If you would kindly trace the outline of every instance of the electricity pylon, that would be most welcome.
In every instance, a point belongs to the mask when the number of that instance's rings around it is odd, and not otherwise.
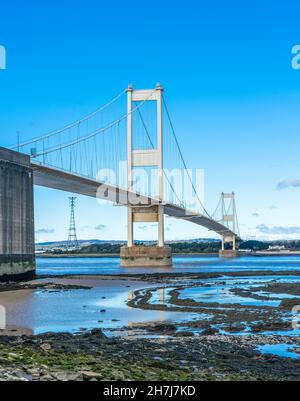
[[[67,247],[68,245],[68,249],[78,249],[79,247],[79,245],[76,232],[75,215],[75,203],[77,198],[75,197],[71,197],[69,198],[70,204],[70,211],[71,209],[70,220],[69,233],[68,242]]]

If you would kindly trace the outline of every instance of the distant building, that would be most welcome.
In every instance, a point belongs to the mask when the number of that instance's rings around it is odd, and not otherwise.
[[[35,254],[39,255],[37,254],[45,254],[46,252],[46,250],[36,250],[35,253]]]
[[[275,246],[269,246],[268,250],[273,251],[282,251],[286,249],[284,245],[277,245]]]
[[[56,252],[62,252],[66,251],[66,247],[53,247],[51,250],[51,252],[55,253]]]
[[[239,249],[239,253],[250,254],[253,252],[251,249]]]

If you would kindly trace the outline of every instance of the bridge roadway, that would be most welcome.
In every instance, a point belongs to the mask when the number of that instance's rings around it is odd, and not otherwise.
[[[112,202],[118,205],[128,206],[129,205],[136,206],[137,199],[140,201],[139,205],[148,206],[159,204],[158,200],[153,199],[148,197],[129,192],[125,189],[105,184],[95,180],[51,167],[32,162],[31,165],[34,175],[34,185],[65,191],[82,195],[93,197],[97,196],[102,199]],[[168,203],[164,205],[164,213],[171,217],[188,221],[206,228],[211,231],[213,231],[220,235],[225,234],[229,236],[235,236],[238,241],[239,237],[224,225],[208,217],[185,209],[173,204]],[[131,200],[134,199],[134,204]]]

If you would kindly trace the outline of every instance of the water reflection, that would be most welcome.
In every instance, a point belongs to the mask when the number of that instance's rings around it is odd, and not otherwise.
[[[158,290],[159,296],[159,303],[160,305],[164,305],[165,303],[165,288],[160,288],[162,289]]]
[[[129,291],[128,296],[128,300],[129,302],[133,300],[135,298],[134,291]]]
[[[152,286],[146,283],[116,280],[82,279],[54,279],[56,283],[80,285],[93,285],[92,289],[86,290],[51,291],[43,290],[32,290],[16,291],[0,293],[0,302],[7,310],[7,323],[10,327],[15,326],[28,328],[35,334],[47,332],[77,332],[97,328],[103,329],[106,334],[111,335],[114,331],[126,327],[133,327],[137,324],[145,324],[151,322],[183,322],[194,316],[180,312],[176,313],[161,311],[146,310],[127,307],[127,301],[134,298],[134,292],[139,289]]]

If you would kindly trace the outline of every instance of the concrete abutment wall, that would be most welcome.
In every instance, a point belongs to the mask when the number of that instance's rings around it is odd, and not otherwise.
[[[35,273],[34,232],[34,211],[33,188],[33,173],[30,166],[30,157],[4,148],[0,148],[0,281],[17,280],[23,280],[32,278]]]

